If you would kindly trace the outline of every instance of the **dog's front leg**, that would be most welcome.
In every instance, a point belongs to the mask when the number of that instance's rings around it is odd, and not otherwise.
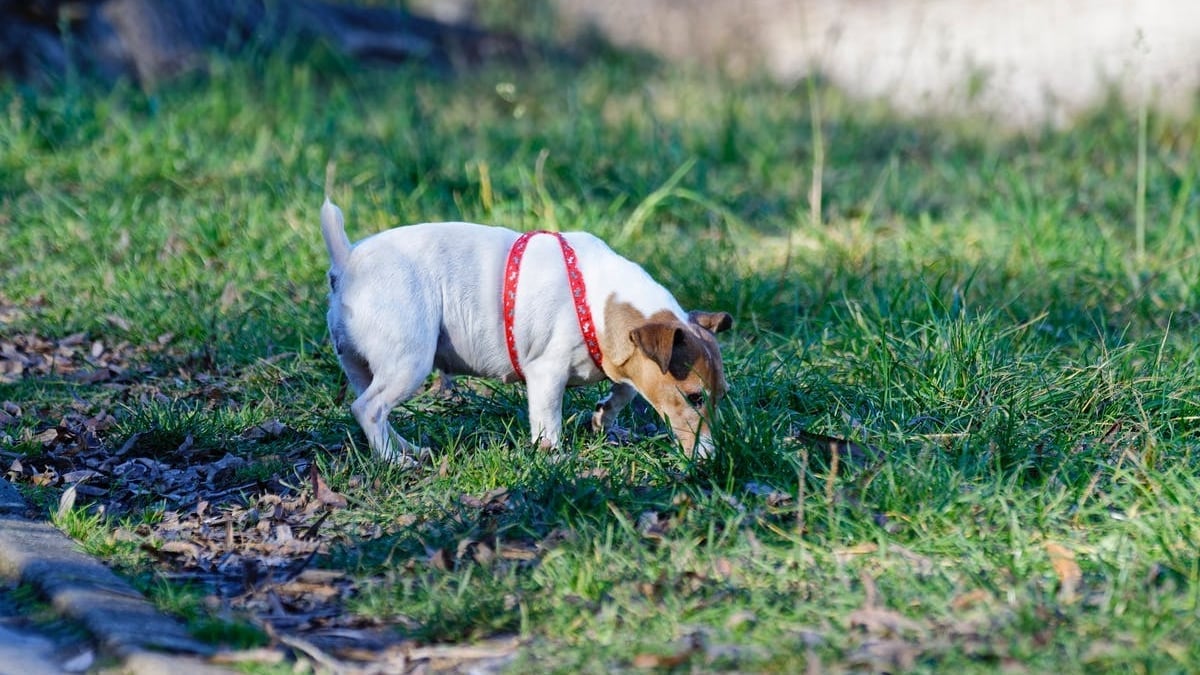
[[[636,394],[635,388],[630,384],[619,382],[614,382],[610,393],[598,402],[592,420],[593,431],[605,433],[610,440],[617,442],[624,442],[629,440],[631,436],[629,431],[616,426],[617,417],[620,411],[626,407]]]
[[[525,367],[531,436],[534,442],[543,449],[552,449],[560,447],[562,426],[562,406],[568,375],[559,368],[555,367],[540,369],[533,363]]]

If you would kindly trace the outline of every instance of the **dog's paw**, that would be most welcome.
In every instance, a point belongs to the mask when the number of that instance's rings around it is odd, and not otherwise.
[[[623,428],[614,426],[605,432],[605,438],[606,442],[615,445],[623,445],[631,443],[634,439],[634,435],[630,430]]]
[[[390,450],[376,453],[378,458],[403,470],[412,470],[431,463],[432,457],[432,450],[427,447],[418,447],[410,445],[403,451]]]

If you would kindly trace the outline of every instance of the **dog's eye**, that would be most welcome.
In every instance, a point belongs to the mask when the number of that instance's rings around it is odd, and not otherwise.
[[[696,393],[688,394],[686,397],[690,405],[697,408],[702,407],[705,403],[705,394],[698,392]]]

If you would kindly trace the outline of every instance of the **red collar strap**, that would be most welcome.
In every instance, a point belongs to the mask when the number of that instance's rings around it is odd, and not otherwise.
[[[575,307],[581,333],[590,356],[597,368],[601,368],[602,359],[595,328],[587,303],[585,282],[578,268],[576,254],[560,232],[539,231],[525,232],[514,242],[508,254],[502,291],[502,303],[505,338],[510,359],[518,379],[525,380],[519,362],[514,333],[514,320],[517,282],[520,274],[520,265],[528,243],[534,235],[547,234],[557,238],[561,247],[568,280]]]

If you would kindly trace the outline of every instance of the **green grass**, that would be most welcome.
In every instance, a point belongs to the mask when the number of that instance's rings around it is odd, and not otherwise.
[[[263,458],[240,475],[287,474],[274,453],[310,455],[352,506],[331,516],[347,534],[317,564],[350,572],[360,588],[344,611],[393,625],[398,636],[440,643],[516,633],[525,641],[515,669],[606,672],[650,655],[688,655],[682,668],[792,671],[841,668],[988,671],[1020,664],[1031,671],[1189,671],[1200,658],[1200,506],[1200,348],[1200,195],[1195,193],[1200,117],[1175,120],[1103,107],[1068,130],[1002,136],[966,121],[909,121],[820,86],[738,82],[607,57],[575,70],[546,64],[449,76],[416,70],[360,71],[319,53],[309,62],[224,63],[211,78],[168,85],[150,97],[129,87],[34,92],[6,83],[0,93],[0,298],[20,309],[0,330],[130,342],[140,367],[130,388],[88,386],[53,376],[0,387],[31,414],[8,432],[21,452],[38,452],[26,438],[74,409],[113,410],[118,424],[101,439],[115,450],[137,432],[140,454],[172,453],[190,436],[197,452]],[[342,378],[323,334],[325,261],[316,218],[329,162],[352,239],[406,222],[447,219],[594,231],[643,264],[687,306],[731,311],[737,325],[722,342],[731,385],[714,459],[691,463],[662,438],[612,447],[582,430],[598,388],[567,396],[567,460],[556,462],[530,448],[521,388],[416,399],[393,417],[402,434],[435,448],[430,466],[407,473],[371,461],[339,391]],[[210,615],[191,590],[154,579],[153,559],[103,536],[119,522],[74,515],[93,551],[111,556],[214,642],[253,643],[242,624]],[[877,462],[840,462],[791,438],[796,429],[853,439],[881,451]],[[243,439],[243,430],[274,419],[291,430],[268,444]],[[823,157],[821,217],[808,209],[813,157]],[[1062,589],[1063,550],[1075,557],[1077,589]],[[493,508],[470,501],[502,486],[509,491]],[[535,555],[504,557],[506,543]],[[819,149],[810,113],[821,110]]]

